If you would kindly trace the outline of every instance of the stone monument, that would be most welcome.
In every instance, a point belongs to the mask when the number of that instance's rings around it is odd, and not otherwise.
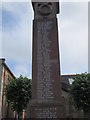
[[[30,107],[30,116],[27,117],[34,118],[61,118],[65,117],[64,102],[61,97],[61,83],[60,66],[59,53],[58,34],[57,15],[59,12],[59,2],[32,2],[34,12],[33,29],[33,44],[32,63],[32,99]]]

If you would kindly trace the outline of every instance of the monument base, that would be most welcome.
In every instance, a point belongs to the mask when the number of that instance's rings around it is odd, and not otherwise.
[[[48,100],[42,100],[36,101],[38,100],[33,100],[30,102],[29,109],[28,108],[26,118],[66,118],[66,110],[65,105],[66,107],[66,102],[64,98],[61,99],[57,101],[57,100],[52,101]]]

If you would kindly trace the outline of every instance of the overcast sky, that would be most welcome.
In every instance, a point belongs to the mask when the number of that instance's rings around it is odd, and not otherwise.
[[[6,62],[9,67],[15,75],[15,76],[19,76],[21,74],[23,75],[31,78],[32,74],[32,28],[33,12],[31,4],[28,2],[6,2],[2,3],[2,12],[0,6],[0,17],[2,17],[2,23],[0,19],[0,26],[2,25],[2,29],[0,28],[0,37],[2,32],[2,49],[1,46],[1,38],[0,41],[0,57],[1,55],[1,49],[2,51],[2,55],[6,60]],[[88,70],[88,3],[82,2],[62,2],[61,5],[61,12],[58,16],[59,39],[60,47],[60,53],[61,69],[61,73],[64,74],[73,74],[87,72]]]

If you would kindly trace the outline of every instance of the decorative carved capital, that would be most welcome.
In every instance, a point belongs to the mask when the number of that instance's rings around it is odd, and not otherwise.
[[[42,19],[55,18],[57,13],[59,13],[59,2],[33,2],[32,5],[33,5],[34,13],[34,18],[37,19]]]
[[[43,15],[47,16],[51,14],[52,12],[52,4],[50,3],[46,3],[42,4],[38,4],[38,9],[40,14]]]

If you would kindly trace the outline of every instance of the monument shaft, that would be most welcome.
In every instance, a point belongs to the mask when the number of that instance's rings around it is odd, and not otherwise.
[[[58,38],[57,21],[57,19],[55,18],[47,20],[35,20],[33,26],[34,24],[34,32],[33,47],[33,74],[33,85],[34,85],[32,89],[32,99],[45,100],[50,99],[48,100],[52,100],[57,99],[61,97],[61,91],[60,74],[60,70],[59,65],[60,67],[59,60],[59,53]]]
[[[61,81],[59,55],[58,33],[58,28],[56,15],[59,11],[59,3],[43,3],[45,2],[39,3],[33,3],[34,14],[33,27],[33,45],[32,70],[32,100],[30,108],[30,112],[31,118],[60,118],[65,117],[64,107],[63,106],[63,102],[61,99]]]

